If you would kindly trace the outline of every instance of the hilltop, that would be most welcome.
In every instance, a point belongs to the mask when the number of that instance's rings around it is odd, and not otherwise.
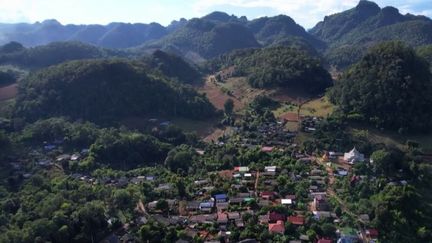
[[[409,14],[402,15],[399,10],[393,7],[388,7],[380,8],[376,3],[362,0],[356,7],[349,10],[326,17],[313,28],[309,31],[312,35],[326,42],[329,47],[325,52],[325,57],[330,63],[343,68],[359,60],[368,48],[382,41],[395,40],[402,41],[411,46],[415,47],[432,43],[432,20],[426,17]]]

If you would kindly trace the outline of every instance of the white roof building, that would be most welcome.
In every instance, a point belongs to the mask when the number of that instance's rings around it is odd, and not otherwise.
[[[359,162],[364,162],[365,158],[364,159],[364,154],[362,154],[354,148],[349,152],[344,154],[344,161],[348,163],[353,164]]]

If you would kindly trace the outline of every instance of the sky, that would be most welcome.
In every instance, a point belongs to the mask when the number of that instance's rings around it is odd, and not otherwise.
[[[156,22],[167,25],[173,20],[184,18],[189,19],[195,17],[200,17],[214,11],[222,11],[239,16],[245,16],[252,19],[264,16],[274,16],[280,14],[285,14],[291,17],[298,23],[307,28],[311,28],[318,22],[328,15],[352,8],[357,5],[359,0],[0,0],[0,23],[10,23],[25,22],[32,23],[49,19],[56,19],[63,24],[107,24],[111,22],[145,23]],[[418,15],[424,15],[432,18],[432,0],[375,0],[380,7],[391,6],[397,7],[403,13],[410,13]]]

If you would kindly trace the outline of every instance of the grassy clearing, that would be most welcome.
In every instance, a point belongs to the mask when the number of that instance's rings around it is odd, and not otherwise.
[[[334,105],[330,103],[327,97],[324,97],[320,98],[314,99],[304,104],[301,109],[300,114],[304,116],[309,116],[326,117],[330,115],[334,110]]]
[[[273,111],[275,117],[281,117],[283,114],[288,113],[296,113],[298,109],[298,106],[295,104],[288,102],[284,102],[280,107]]]

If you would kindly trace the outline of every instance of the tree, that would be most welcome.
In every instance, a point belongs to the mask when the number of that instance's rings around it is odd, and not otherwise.
[[[224,104],[224,106],[225,114],[230,115],[232,114],[234,107],[234,103],[232,99],[231,98],[227,100],[226,100]]]
[[[192,164],[193,158],[196,152],[190,147],[186,145],[182,145],[175,148],[169,152],[167,157],[165,161],[165,165],[170,169],[175,172],[179,170],[184,171],[182,172],[187,172],[191,164]]]
[[[347,115],[358,115],[361,120],[369,122],[380,128],[387,128],[396,131],[404,132],[408,130],[426,130],[431,127],[432,123],[432,87],[431,74],[428,63],[422,58],[418,57],[412,48],[408,47],[400,42],[389,42],[380,44],[370,50],[360,61],[345,72],[342,77],[329,92],[328,96],[333,103],[337,104],[342,112]]]
[[[158,200],[156,204],[156,208],[157,210],[161,210],[162,212],[167,213],[169,210],[169,205],[167,201],[163,199],[159,199],[161,200]]]

